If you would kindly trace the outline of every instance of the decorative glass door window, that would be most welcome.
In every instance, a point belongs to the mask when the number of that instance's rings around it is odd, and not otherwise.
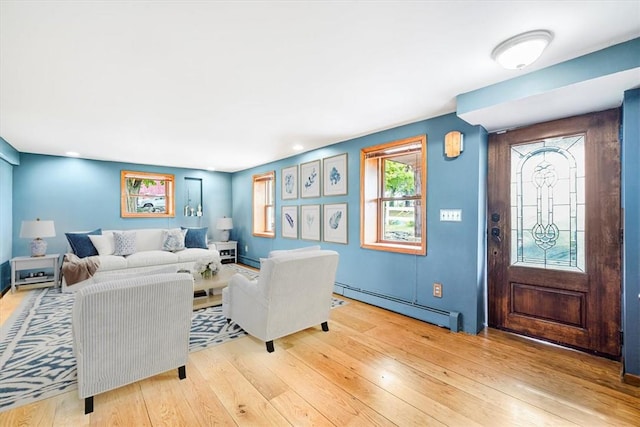
[[[584,135],[573,135],[511,146],[511,264],[517,266],[585,272],[585,160]]]

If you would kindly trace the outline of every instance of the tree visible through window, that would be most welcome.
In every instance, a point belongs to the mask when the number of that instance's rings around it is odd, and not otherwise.
[[[420,254],[426,254],[425,198],[426,194],[426,136],[423,135],[363,149],[361,155],[362,180],[361,185],[361,240],[362,246],[371,249]]]

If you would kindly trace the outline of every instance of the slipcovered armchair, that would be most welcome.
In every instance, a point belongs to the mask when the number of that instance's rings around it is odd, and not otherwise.
[[[77,361],[78,397],[85,400],[85,415],[93,411],[93,396],[176,368],[180,379],[186,378],[186,364],[188,357],[189,336],[191,325],[193,294],[193,276],[185,273],[169,273],[101,282],[86,287],[77,291],[72,313],[73,348]]]
[[[239,274],[233,276],[228,287],[223,290],[223,312],[228,321],[234,321],[249,334],[265,342],[268,353],[274,351],[273,340],[316,325],[321,325],[324,331],[328,331],[328,322],[339,256],[337,252],[325,250],[286,253],[262,260],[259,279],[250,280]]]

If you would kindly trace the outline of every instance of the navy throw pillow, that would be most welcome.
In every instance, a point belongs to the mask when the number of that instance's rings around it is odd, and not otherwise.
[[[101,227],[98,229],[84,233],[64,233],[69,243],[74,254],[81,258],[98,255],[98,253],[95,247],[91,241],[88,235],[101,235],[102,233]]]
[[[208,249],[207,238],[208,227],[198,228],[191,228],[181,227],[183,230],[187,230],[187,233],[185,237],[185,248],[197,248]]]

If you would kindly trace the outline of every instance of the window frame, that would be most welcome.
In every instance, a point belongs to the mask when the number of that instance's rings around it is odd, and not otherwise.
[[[426,255],[427,247],[426,211],[427,203],[427,138],[426,134],[398,140],[361,149],[360,162],[361,179],[360,186],[360,239],[362,248],[383,251],[419,255]],[[420,144],[420,160],[422,167],[420,173],[420,195],[397,198],[385,197],[383,193],[384,172],[381,160],[403,155],[402,146],[408,146]],[[420,226],[421,236],[420,242],[403,242],[383,240],[381,222],[383,218],[384,200],[415,199],[421,211],[421,222]],[[397,154],[385,152],[398,150]]]
[[[252,189],[253,193],[252,202],[252,232],[253,236],[271,238],[275,238],[275,171],[270,171],[264,173],[253,175],[252,180]],[[272,219],[271,224],[267,224],[270,217]]]
[[[171,174],[131,171],[127,170],[121,170],[121,218],[175,217],[175,202],[174,198],[175,192],[175,176]],[[143,197],[137,193],[130,193],[131,188],[130,181],[158,181],[163,182],[164,192],[165,206],[164,212],[143,211],[139,212],[137,208],[138,204],[138,198]]]

